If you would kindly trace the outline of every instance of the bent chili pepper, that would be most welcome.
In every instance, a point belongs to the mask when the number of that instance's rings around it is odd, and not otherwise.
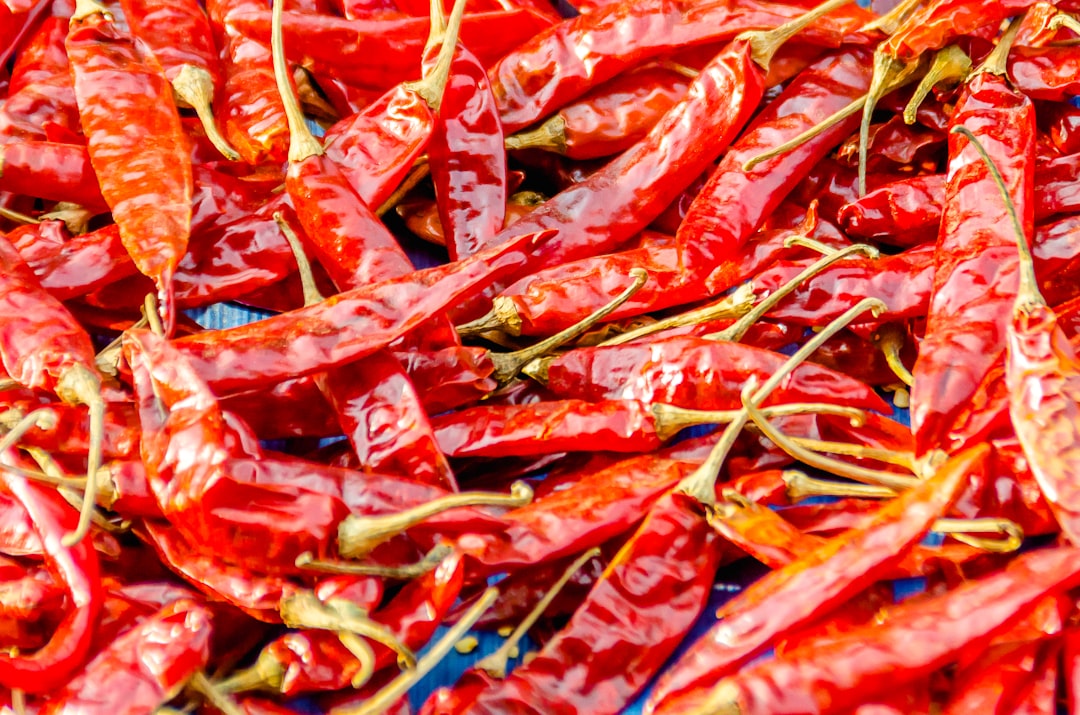
[[[978,456],[976,451],[958,456],[912,490],[877,510],[871,522],[855,533],[846,532],[799,559],[765,576],[725,605],[718,615],[720,621],[664,674],[650,698],[648,712],[691,712],[689,704],[701,696],[692,694],[734,671],[788,630],[799,627],[840,606],[890,570],[904,557],[906,550],[922,539],[938,517],[943,516],[960,494],[970,462]]]
[[[80,0],[66,42],[82,127],[87,136],[89,154],[105,198],[118,225],[123,243],[141,272],[153,279],[158,290],[159,308],[167,333],[171,332],[175,319],[173,276],[186,249],[190,233],[192,186],[191,160],[182,140],[184,133],[173,99],[156,63],[141,54],[131,36],[122,30],[95,0]]]
[[[89,714],[143,713],[153,711],[176,696],[188,681],[205,667],[208,660],[211,631],[211,613],[204,607],[190,600],[177,600],[123,634],[97,655],[59,691],[51,695],[41,715],[62,713],[72,709]]]
[[[98,613],[103,601],[97,555],[89,540],[85,539],[72,546],[65,546],[60,542],[76,525],[77,517],[57,492],[30,483],[7,468],[9,456],[3,455],[4,464],[0,465],[0,480],[5,490],[12,494],[27,511],[43,547],[47,564],[63,584],[70,599],[65,614],[47,644],[33,653],[16,655],[8,653],[0,654],[0,680],[6,688],[17,688],[32,693],[52,693],[65,684],[84,661],[88,653]]]

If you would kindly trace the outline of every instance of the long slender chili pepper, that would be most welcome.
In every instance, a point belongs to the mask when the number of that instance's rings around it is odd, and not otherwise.
[[[650,699],[650,712],[683,712],[691,709],[688,704],[701,696],[692,693],[730,673],[769,645],[787,629],[795,628],[839,606],[896,565],[910,547],[923,537],[937,518],[945,514],[962,489],[969,464],[978,455],[974,452],[960,455],[918,486],[880,509],[864,529],[836,537],[812,552],[761,579],[722,608],[719,622],[665,673]]]
[[[172,282],[176,268],[187,247],[190,232],[192,183],[190,155],[183,148],[183,131],[171,93],[154,62],[140,54],[131,36],[116,26],[110,16],[92,0],[80,0],[66,42],[82,126],[87,135],[90,158],[125,245],[140,271],[156,281],[161,315],[168,333],[172,330],[176,314]]]
[[[964,651],[979,651],[994,636],[1025,616],[1045,595],[1072,587],[1080,576],[1080,553],[1068,547],[1036,551],[1014,558],[1004,569],[937,596],[910,600],[890,609],[882,622],[865,625],[834,637],[824,636],[812,640],[774,660],[763,662],[717,683],[701,707],[685,712],[734,715],[835,712],[928,674],[957,658]],[[921,645],[917,650],[909,647],[915,637]],[[847,687],[857,681],[858,689]]]
[[[913,371],[915,378],[911,401],[912,424],[919,454],[943,442],[954,450],[976,435],[953,431],[956,416],[971,399],[980,381],[1005,351],[1007,309],[1015,299],[1017,264],[1013,238],[1007,231],[1008,212],[1002,199],[993,192],[990,171],[981,161],[974,161],[975,150],[965,138],[950,136],[950,163],[958,167],[951,171],[945,213],[936,256],[935,287],[930,306],[927,328]],[[1034,159],[1034,111],[1029,99],[1009,88],[994,66],[977,74],[970,82],[953,118],[954,126],[968,127],[983,142],[1001,171],[1028,237],[1032,235],[1032,194]],[[1003,37],[996,51],[1002,60],[1011,40]]]
[[[40,712],[54,714],[73,709],[86,713],[134,713],[152,711],[175,697],[192,676],[203,669],[208,661],[211,630],[211,614],[206,608],[188,600],[180,600],[172,603],[122,635],[96,656],[61,690],[51,695],[49,704]]]
[[[31,141],[14,141],[0,145],[0,190],[57,201],[65,201],[75,203],[96,212],[103,212],[107,209],[85,147],[53,142]]]
[[[75,516],[63,499],[54,491],[37,486],[14,474],[7,467],[9,458],[4,455],[4,465],[0,465],[0,482],[26,509],[43,546],[46,562],[63,584],[70,599],[66,613],[47,644],[32,654],[0,654],[0,681],[8,688],[18,688],[31,693],[51,693],[67,682],[71,676],[83,663],[88,653],[95,623],[103,598],[99,579],[97,554],[88,539],[70,546],[62,545],[62,540],[75,526]]]
[[[146,43],[172,86],[177,101],[194,109],[210,141],[229,160],[239,160],[240,156],[221,135],[214,120],[212,106],[215,92],[221,85],[218,57],[207,15],[195,0],[165,3],[152,0],[122,0],[125,17],[130,24],[133,35]]]

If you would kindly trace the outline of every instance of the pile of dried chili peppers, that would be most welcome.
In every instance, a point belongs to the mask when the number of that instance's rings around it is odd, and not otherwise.
[[[0,713],[461,714],[899,715],[1080,712],[1080,108],[1080,1],[900,0],[869,8],[832,0],[531,0],[0,0]],[[470,653],[479,631],[498,632],[502,646],[422,698],[415,686],[453,650]],[[192,318],[225,303],[266,316],[243,326],[206,330]],[[749,585],[718,597],[735,572]]]

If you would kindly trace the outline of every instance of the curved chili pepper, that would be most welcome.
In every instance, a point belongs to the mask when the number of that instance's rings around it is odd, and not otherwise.
[[[1004,569],[937,596],[909,600],[890,610],[882,620],[833,637],[825,636],[812,640],[778,658],[744,669],[740,674],[720,681],[699,708],[682,712],[739,713],[745,715],[817,712],[854,706],[866,698],[926,676],[964,653],[982,649],[991,638],[1019,620],[1047,594],[1070,588],[1080,577],[1080,557],[1074,548],[1054,548],[1027,553],[1012,560]],[[915,637],[922,647],[909,648]],[[852,682],[859,682],[858,690],[846,686]]]
[[[190,232],[192,185],[191,162],[181,139],[184,134],[172,96],[157,68],[138,53],[134,40],[88,0],[82,0],[66,42],[82,126],[87,135],[89,153],[103,194],[120,229],[121,239],[140,271],[155,281],[166,332],[171,332],[175,319],[173,276],[186,249]]]
[[[507,169],[502,128],[485,68],[476,57],[462,45],[456,50],[428,152],[433,181],[438,199],[439,214],[451,260],[459,260],[493,244],[494,237],[503,228],[507,195]]]
[[[99,579],[97,554],[88,539],[71,546],[63,546],[61,540],[75,528],[78,520],[61,496],[54,491],[33,485],[0,464],[0,483],[25,509],[43,546],[45,558],[50,568],[63,584],[70,600],[65,614],[47,644],[34,653],[15,655],[8,653],[0,654],[0,680],[6,688],[18,688],[31,693],[52,693],[62,686],[85,661],[103,596]]]
[[[214,121],[212,107],[215,92],[221,85],[218,55],[211,32],[210,22],[201,6],[194,0],[164,3],[153,0],[121,0],[125,16],[131,27],[132,34],[146,44],[154,57],[160,64],[178,102],[193,108],[199,117],[207,136],[224,157],[235,161],[241,157],[221,136]]]
[[[52,695],[41,715],[61,713],[73,708],[85,713],[136,713],[152,711],[176,696],[191,677],[203,669],[208,661],[211,630],[211,614],[207,609],[190,600],[179,600],[170,604],[122,635],[96,656],[62,689]]]
[[[540,127],[513,135],[507,139],[507,149],[542,148],[576,159],[590,159],[614,155],[628,148],[641,139],[686,92],[690,81],[685,75],[659,65],[623,73],[593,90],[575,102],[563,107]]]
[[[934,0],[910,15],[881,46],[881,51],[900,60],[909,60],[929,51],[942,48],[959,36],[972,33],[980,28],[991,26],[995,28],[1005,19],[1017,15],[1030,6],[1035,4],[1035,0],[999,0],[989,6],[975,0]]]

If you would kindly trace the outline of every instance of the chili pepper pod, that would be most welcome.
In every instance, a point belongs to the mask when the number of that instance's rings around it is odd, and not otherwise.
[[[728,603],[718,613],[720,621],[664,674],[650,698],[649,712],[684,712],[683,697],[695,698],[694,692],[735,670],[769,645],[786,630],[804,625],[839,606],[895,567],[908,549],[923,537],[937,518],[944,515],[963,487],[969,463],[978,456],[975,451],[958,456],[912,490],[876,511],[872,522],[856,533],[843,534],[762,579]]]
[[[51,693],[64,684],[84,662],[90,646],[94,627],[103,597],[99,580],[97,554],[88,539],[70,546],[62,545],[62,540],[76,525],[76,516],[56,492],[32,484],[9,470],[10,456],[4,455],[4,465],[0,465],[0,479],[5,489],[17,499],[28,513],[43,547],[46,562],[63,584],[70,600],[67,610],[47,644],[30,655],[5,653],[0,657],[0,680],[6,688],[18,688],[30,693]]]
[[[218,62],[218,54],[212,35],[209,21],[204,11],[195,0],[161,3],[150,0],[123,0],[124,13],[131,27],[133,35],[147,44],[171,85],[177,101],[194,109],[209,139],[222,155],[233,161],[238,161],[240,156],[221,135],[214,120],[212,107],[215,91],[221,84]]]
[[[167,333],[172,331],[176,314],[172,281],[177,267],[186,250],[190,232],[192,185],[191,162],[182,140],[184,134],[172,96],[155,60],[140,54],[131,36],[117,27],[101,6],[90,0],[80,1],[66,43],[82,127],[87,136],[90,158],[127,250],[142,273],[154,279],[157,288],[161,314]]]
[[[63,201],[78,204],[97,213],[108,211],[85,147],[52,142],[30,141],[13,141],[5,144],[0,144],[0,190],[56,201]]]
[[[211,614],[203,607],[192,601],[182,600],[174,602],[118,638],[103,651],[96,655],[64,688],[53,694],[42,713],[60,713],[73,708],[86,713],[140,713],[154,710],[176,696],[187,682],[206,665],[209,655],[209,643],[211,632]]]

